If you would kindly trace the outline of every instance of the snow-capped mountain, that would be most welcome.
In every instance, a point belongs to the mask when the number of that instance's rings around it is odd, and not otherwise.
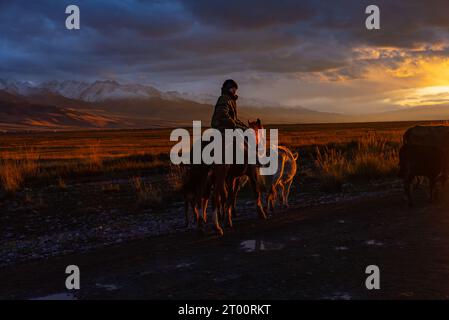
[[[161,96],[161,92],[153,87],[137,84],[121,84],[115,81],[108,80],[102,81],[96,81],[92,83],[80,82],[71,80],[73,81],[53,81],[44,83],[40,86],[52,92],[56,93],[68,98],[80,100],[88,102],[103,102],[111,100],[130,99],[143,99]]]
[[[92,83],[73,81],[54,81],[37,84],[30,82],[0,80],[0,130],[3,122],[8,127],[15,126],[20,129],[24,127],[61,129],[76,128],[141,128],[170,126],[174,127],[190,125],[193,120],[200,120],[207,124],[210,122],[218,94],[214,95],[196,95],[174,91],[162,92],[150,86],[137,84],[121,84],[115,81],[96,81]],[[240,118],[244,120],[260,118],[266,123],[329,122],[340,122],[347,118],[335,114],[327,114],[304,109],[299,107],[290,109],[268,105],[263,101],[249,99],[241,99],[238,104],[243,107],[239,111]]]
[[[64,81],[55,81],[45,82],[39,86],[46,89],[51,92],[56,93],[64,97],[72,99],[80,99],[81,93],[85,91],[90,85],[89,83],[77,81],[69,80]]]
[[[10,93],[25,96],[32,96],[50,94],[58,95],[70,99],[93,103],[98,102],[104,102],[120,100],[143,100],[153,98],[158,98],[169,101],[178,101],[187,100],[203,104],[215,105],[219,92],[216,95],[212,94],[204,94],[182,93],[175,91],[171,91],[163,92],[149,85],[133,84],[122,84],[116,81],[110,80],[101,80],[90,83],[88,82],[71,80],[59,81],[51,81],[38,84],[32,82],[22,81],[4,80],[0,79],[0,89]],[[240,98],[239,105],[261,107],[276,106],[276,104],[259,99],[245,98]]]
[[[20,81],[8,80],[0,79],[0,89],[12,94],[26,96],[32,95],[37,93],[40,89],[36,84],[26,81]]]
[[[71,80],[61,81],[53,81],[36,84],[31,82],[7,80],[0,79],[0,89],[10,93],[25,96],[47,93],[57,94],[66,98],[90,102],[103,102],[112,100],[135,99],[144,99],[156,97],[170,99],[179,99],[174,93],[163,93],[151,86],[136,84],[121,84],[115,81],[108,80],[102,81],[96,81],[92,83]]]

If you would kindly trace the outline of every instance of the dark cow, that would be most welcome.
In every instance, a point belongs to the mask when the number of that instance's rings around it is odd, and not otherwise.
[[[440,147],[445,153],[449,148],[449,126],[416,126],[407,130],[404,135],[403,139],[404,145],[427,146],[431,146]]]
[[[412,191],[413,181],[418,177],[427,177],[429,181],[430,192],[429,197],[430,202],[432,202],[434,198],[434,194],[436,183],[441,181],[444,186],[447,175],[448,158],[440,148],[434,146],[414,145],[405,144],[400,150],[400,175],[404,180],[404,189],[410,206],[413,206]]]

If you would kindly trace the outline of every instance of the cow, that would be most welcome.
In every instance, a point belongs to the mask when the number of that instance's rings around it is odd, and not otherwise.
[[[403,137],[403,141],[404,145],[427,146],[433,146],[441,148],[445,153],[449,146],[449,126],[420,126],[418,125],[407,130]]]
[[[449,126],[445,125],[440,125],[436,126],[434,125],[426,126],[418,125],[411,128],[406,131],[403,137],[403,144],[411,146],[432,146],[440,149],[444,153],[446,158],[449,159]],[[423,177],[417,177],[416,179],[418,184],[421,182]]]
[[[401,148],[399,153],[400,163],[400,170],[399,174],[404,180],[404,189],[410,206],[413,206],[412,192],[413,182],[415,178],[422,177],[428,178],[430,191],[429,196],[429,201],[433,202],[434,198],[435,186],[440,181],[444,187],[447,175],[448,159],[446,154],[439,147],[426,145],[416,145],[404,144]]]

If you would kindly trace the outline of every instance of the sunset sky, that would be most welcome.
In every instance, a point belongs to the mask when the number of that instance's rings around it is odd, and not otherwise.
[[[240,83],[240,96],[258,98],[289,106],[302,106],[313,110],[352,113],[369,113],[416,106],[436,105],[449,103],[449,0],[385,0],[367,1],[359,0],[325,1],[279,0],[275,1],[253,0],[240,1],[188,0],[147,1],[129,0],[12,1],[0,0],[0,78],[35,81],[71,79],[82,80],[113,79],[123,82],[137,82],[153,85],[160,89],[195,93],[217,94],[222,81],[231,77]],[[76,3],[81,9],[81,31],[65,30],[65,6]],[[381,12],[381,31],[368,31],[365,27],[365,7],[371,4],[379,5]]]

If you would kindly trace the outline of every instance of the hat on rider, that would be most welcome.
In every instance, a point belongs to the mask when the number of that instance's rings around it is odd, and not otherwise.
[[[230,79],[229,79],[225,81],[222,87],[222,89],[228,90],[232,88],[238,89],[238,85],[234,80]]]

